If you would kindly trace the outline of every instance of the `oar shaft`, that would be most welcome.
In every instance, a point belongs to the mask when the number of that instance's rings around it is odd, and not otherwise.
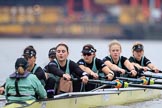
[[[139,79],[128,78],[122,77],[116,77],[117,79],[126,81],[131,82],[143,83],[143,80]]]
[[[116,85],[118,84],[114,81],[108,81],[96,80],[89,79],[89,81],[87,82],[92,83],[97,83],[110,85]]]
[[[144,83],[144,80],[131,78],[119,77],[117,77],[117,79],[129,82],[133,82],[140,83]],[[162,82],[160,81],[158,81],[154,80],[154,84],[162,84]]]
[[[156,81],[155,79],[154,84],[162,84],[162,82],[160,81]]]
[[[154,70],[153,70],[148,70],[146,71],[155,72]],[[159,69],[159,73],[162,73],[161,69],[160,71]]]
[[[162,76],[156,75],[152,75],[141,73],[141,76],[144,76],[153,78],[162,79]]]
[[[149,69],[146,71],[154,72],[156,71]],[[160,71],[159,69],[159,73],[162,73],[161,69]],[[144,71],[144,69],[139,69],[142,71]]]
[[[0,101],[5,101],[6,99],[4,95],[0,95]]]
[[[108,86],[106,85],[108,84],[103,84],[105,85],[102,85],[90,91],[91,92],[101,89]]]
[[[143,88],[154,89],[158,89],[162,90],[162,86],[156,86],[146,85],[134,84],[129,84],[129,87],[134,87]]]
[[[157,86],[153,85],[146,85],[136,84],[128,83],[128,87],[135,87],[142,88],[155,89],[161,89],[162,91],[162,86],[156,85]],[[89,79],[89,82],[92,83],[98,83],[103,84],[112,85],[116,86],[118,83],[114,81],[109,81],[95,80]],[[162,82],[160,82],[156,81],[156,84],[161,83],[162,83]],[[141,82],[140,79],[137,79],[137,81]],[[136,81],[134,80],[136,79],[131,79],[130,77],[130,80]],[[126,79],[126,78],[122,78],[125,79]],[[127,78],[128,80],[129,78]]]

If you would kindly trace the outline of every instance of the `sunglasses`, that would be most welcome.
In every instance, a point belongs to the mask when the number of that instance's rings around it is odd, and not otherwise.
[[[90,56],[93,54],[89,53],[83,53],[83,56],[87,56],[85,55]]]
[[[25,56],[23,57],[27,60],[32,58],[33,57]]]

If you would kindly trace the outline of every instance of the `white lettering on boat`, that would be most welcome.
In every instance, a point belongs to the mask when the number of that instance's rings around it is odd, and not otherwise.
[[[41,108],[46,108],[46,101],[42,101],[41,104]]]
[[[109,96],[110,95],[107,94],[103,95],[103,99],[104,101],[108,101],[109,100]]]

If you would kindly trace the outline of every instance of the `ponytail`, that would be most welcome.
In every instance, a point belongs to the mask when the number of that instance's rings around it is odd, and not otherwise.
[[[23,67],[21,65],[19,68],[18,66],[17,72],[22,75],[23,75],[25,71]]]

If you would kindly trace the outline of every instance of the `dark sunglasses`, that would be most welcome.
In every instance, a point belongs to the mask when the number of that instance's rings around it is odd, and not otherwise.
[[[89,53],[83,53],[83,56],[87,56],[85,55],[90,56],[93,54]]]
[[[32,58],[33,57],[25,56],[23,57],[27,60]]]

